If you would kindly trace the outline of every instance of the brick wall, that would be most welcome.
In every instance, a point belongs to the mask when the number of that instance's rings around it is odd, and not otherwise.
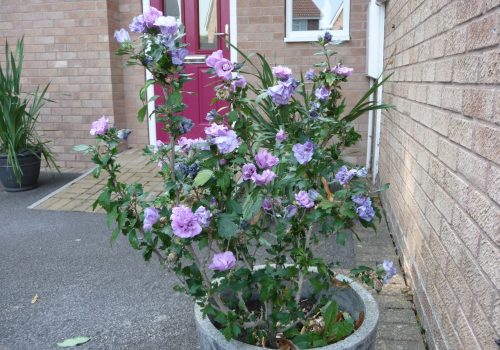
[[[67,168],[85,168],[91,163],[81,155],[72,151],[73,145],[92,142],[89,132],[89,124],[101,115],[112,116],[117,125],[132,124],[139,103],[137,95],[138,87],[144,78],[143,72],[136,70],[123,72],[121,59],[115,58],[113,52],[117,47],[112,36],[115,28],[128,25],[133,15],[141,10],[140,2],[135,0],[55,1],[26,0],[22,4],[14,1],[0,1],[0,37],[3,43],[6,38],[13,46],[18,37],[25,36],[25,58],[23,76],[24,91],[30,91],[34,85],[51,83],[47,97],[56,102],[50,103],[42,110],[39,125],[40,134],[47,140],[52,141],[48,144],[55,154],[58,164]],[[141,126],[131,137],[130,144],[144,144],[147,140],[147,127]],[[129,90],[134,90],[133,99]]]
[[[428,339],[432,346],[439,349],[498,349],[494,339],[500,338],[500,130],[500,73],[499,24],[500,10],[498,0],[439,1],[423,0],[389,0],[386,5],[385,58],[386,72],[394,74],[384,90],[384,102],[392,103],[396,108],[384,113],[380,165],[380,182],[391,182],[391,189],[384,195],[383,203],[403,258],[403,264],[411,280]]]
[[[261,52],[272,65],[285,65],[289,67],[298,75],[301,71],[306,72],[315,63],[321,60],[321,56],[313,56],[319,49],[308,42],[300,43],[285,43],[285,1],[249,0],[237,0],[237,15],[238,47],[245,52]],[[367,16],[367,0],[351,0],[350,35],[352,39],[332,48],[338,52],[336,58],[347,66],[354,68],[354,74],[344,86],[343,92],[349,107],[354,105],[369,87],[369,83],[366,74],[366,38]],[[361,164],[365,163],[366,148],[367,116],[363,116],[357,122],[356,126],[359,132],[363,135],[363,139],[356,148],[351,151],[355,161]]]

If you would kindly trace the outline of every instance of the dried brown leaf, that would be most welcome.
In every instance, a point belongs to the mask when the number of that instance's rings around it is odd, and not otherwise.
[[[32,297],[31,304],[35,304],[39,299],[39,298],[38,294],[36,294]]]
[[[354,329],[358,329],[362,324],[364,320],[365,316],[364,312],[362,310],[359,314],[359,316],[357,320],[355,321],[354,325]]]

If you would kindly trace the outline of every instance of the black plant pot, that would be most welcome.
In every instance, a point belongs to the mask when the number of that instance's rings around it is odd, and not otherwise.
[[[35,155],[29,152],[25,152],[17,156],[22,172],[21,183],[18,183],[14,174],[12,166],[8,164],[7,155],[3,154],[0,154],[0,181],[4,187],[5,191],[10,192],[26,191],[36,187],[40,172],[41,162],[41,152],[39,152]]]

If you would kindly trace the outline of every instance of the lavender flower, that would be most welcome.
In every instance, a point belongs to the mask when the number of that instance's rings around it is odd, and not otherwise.
[[[349,77],[351,76],[353,72],[353,68],[345,67],[341,64],[332,69],[332,73],[333,72],[339,76],[342,77]]]
[[[254,164],[248,163],[246,164],[244,164],[242,168],[242,176],[243,180],[247,181],[252,179],[252,177],[256,171],[256,167]]]
[[[213,143],[218,146],[217,147],[220,153],[225,154],[233,152],[235,149],[239,147],[239,141],[236,133],[232,130],[227,130],[224,135],[218,136],[213,139]]]
[[[352,201],[359,206],[371,206],[371,199],[368,197],[361,195],[355,195],[351,197]]]
[[[291,97],[299,83],[291,77],[286,81],[281,81],[276,85],[268,88],[268,93],[274,103],[280,105],[285,105],[289,104],[289,101]]]
[[[156,224],[159,219],[159,213],[157,209],[153,207],[149,207],[144,210],[144,215],[143,228],[146,232],[151,230],[153,225]]]
[[[288,136],[284,130],[282,129],[280,129],[277,134],[276,132],[275,140],[278,142],[282,142],[286,140]]]
[[[214,120],[218,115],[217,111],[214,109],[213,109],[209,111],[206,116],[205,119],[210,122],[213,122]]]
[[[314,205],[314,200],[312,200],[309,196],[308,192],[304,191],[299,191],[296,195],[295,193],[295,198],[298,204],[303,207],[306,208],[312,208]]]
[[[121,140],[125,141],[129,138],[128,137],[132,131],[133,130],[127,129],[119,129],[117,133],[117,137]]]
[[[384,284],[388,284],[392,278],[393,277],[396,275],[397,271],[392,261],[388,260],[384,260],[382,266],[385,272],[385,274],[383,278],[383,282]]]
[[[276,174],[272,171],[268,169],[267,169],[262,172],[262,174],[254,173],[252,176],[252,181],[258,186],[263,186],[268,184],[273,181],[276,177]]]
[[[155,8],[156,7],[150,7],[148,11],[144,14],[144,23],[146,28],[150,29],[155,27],[155,23],[157,19],[163,15],[163,13]]]
[[[224,80],[230,80],[232,77],[232,72],[234,68],[234,66],[232,62],[224,58],[221,59],[215,63],[214,67],[216,75]]]
[[[223,54],[222,50],[216,50],[218,51],[214,51],[206,60],[206,65],[213,68],[215,67],[216,63],[223,59]]]
[[[356,171],[355,169],[347,170],[349,169],[345,166],[342,166],[339,170],[335,176],[336,180],[338,180],[341,185],[345,185],[351,180],[354,175],[356,175]]]
[[[212,263],[207,267],[210,269],[220,271],[225,271],[234,268],[236,264],[236,260],[234,254],[230,251],[226,251],[226,252],[214,254],[212,261]]]
[[[177,144],[183,152],[188,153],[192,148],[196,148],[201,150],[205,150],[209,149],[209,148],[205,139],[199,138],[193,139],[187,138],[183,136],[179,138]]]
[[[311,160],[313,156],[314,150],[314,144],[310,140],[302,144],[299,143],[295,144],[292,148],[293,153],[294,151],[294,156],[299,163],[300,164],[305,164]]]
[[[312,81],[316,76],[315,70],[313,69],[309,69],[305,74],[304,76],[306,80]]]
[[[119,29],[121,30],[116,30],[114,34],[114,37],[117,42],[121,44],[122,43],[131,41],[130,35],[129,35],[128,31],[123,28]]]
[[[309,113],[309,117],[312,119],[316,119],[320,116],[319,111],[320,106],[321,106],[319,102],[315,101],[311,101],[309,105],[310,107]]]
[[[255,157],[255,161],[257,165],[260,169],[269,169],[279,163],[279,159],[271,154],[271,153],[264,149],[260,149],[256,156]]]
[[[266,197],[263,201],[262,205],[262,209],[266,211],[272,211],[272,199],[270,197]]]
[[[247,83],[246,79],[242,76],[237,76],[236,78],[231,81],[231,85],[230,86],[232,91],[235,92],[238,88],[241,89],[245,88],[247,84]]]
[[[225,125],[218,124],[214,123],[213,122],[210,126],[205,128],[205,133],[208,139],[217,137],[218,136],[223,136],[227,133],[228,129]]]
[[[212,216],[211,212],[203,206],[200,206],[195,212],[194,214],[197,219],[199,224],[203,227],[207,227],[210,223],[210,220]]]
[[[284,81],[288,80],[291,76],[292,75],[292,71],[290,68],[286,67],[280,65],[272,68],[272,72],[279,80]]]
[[[173,50],[175,46],[175,41],[173,36],[169,34],[159,34],[157,37],[157,42],[165,47],[169,50]]]
[[[323,38],[323,42],[325,45],[331,42],[332,40],[332,35],[329,31],[325,32]]]
[[[319,198],[320,195],[316,190],[312,189],[307,191],[309,197],[314,201]]]
[[[285,218],[291,218],[297,214],[297,207],[294,205],[287,205],[289,206],[285,207]]]
[[[356,212],[359,218],[369,222],[372,220],[375,215],[375,212],[371,204],[371,200],[369,199],[366,201],[361,205],[356,208]]]
[[[138,15],[133,18],[132,22],[129,26],[130,31],[133,32],[138,33],[142,33],[145,31],[146,27],[144,20],[144,16],[142,15]]]
[[[197,217],[193,213],[191,209],[183,205],[172,208],[171,223],[171,227],[175,236],[182,238],[191,238],[201,233],[202,229],[199,222]]]
[[[156,146],[157,148],[161,148],[165,146],[164,142],[160,141],[162,140],[157,140],[156,142]]]
[[[185,134],[189,132],[194,127],[194,123],[191,119],[185,118],[184,118],[179,122],[178,126],[178,130],[179,134]]]
[[[318,100],[323,101],[327,100],[331,93],[332,92],[323,85],[322,86],[316,89],[315,91],[315,95]]]
[[[188,53],[188,50],[184,48],[179,48],[181,49],[174,50],[171,52],[172,62],[175,65],[182,65],[184,64],[184,60]]]
[[[96,121],[92,122],[90,131],[90,135],[96,136],[97,135],[102,135],[106,134],[109,129],[109,119],[104,116],[101,117],[101,118]]]
[[[367,176],[368,174],[368,172],[366,168],[364,167],[362,168],[361,168],[357,170],[356,171],[356,175],[357,177],[361,177],[362,178]]]
[[[177,34],[178,30],[178,26],[176,18],[172,16],[160,16],[155,20],[154,25],[160,28],[161,33],[164,34],[173,35]]]

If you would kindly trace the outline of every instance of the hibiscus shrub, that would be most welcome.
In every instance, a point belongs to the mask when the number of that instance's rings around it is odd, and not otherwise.
[[[228,339],[237,338],[248,343],[273,346],[278,332],[301,347],[321,346],[342,339],[354,330],[356,315],[333,317],[337,325],[334,333],[308,326],[307,318],[337,310],[326,294],[334,277],[332,256],[328,261],[316,254],[313,246],[321,240],[333,237],[342,245],[358,224],[374,228],[374,216],[381,217],[374,201],[379,190],[370,186],[365,168],[354,167],[341,159],[342,152],[360,139],[360,135],[350,123],[367,111],[387,107],[370,101],[368,97],[380,85],[376,83],[348,113],[341,92],[341,86],[352,75],[352,69],[339,64],[331,65],[332,51],[328,48],[331,37],[327,32],[317,43],[326,60],[297,79],[289,68],[281,66],[271,67],[264,57],[258,54],[252,59],[240,51],[243,62],[233,63],[216,51],[205,61],[216,83],[216,99],[226,101],[229,106],[209,113],[206,118],[211,125],[205,129],[206,139],[189,139],[184,136],[192,127],[192,121],[183,117],[182,86],[190,77],[183,73],[185,53],[182,27],[172,18],[152,8],[148,13],[135,17],[129,28],[140,35],[134,42],[124,29],[114,35],[121,44],[119,54],[128,55],[130,64],[142,65],[152,73],[153,79],[146,82],[140,94],[145,104],[138,114],[141,121],[147,114],[146,88],[153,83],[163,87],[165,103],[156,105],[154,112],[169,135],[168,143],[159,142],[146,150],[164,178],[164,192],[156,197],[144,192],[141,184],[124,184],[116,178],[121,168],[116,159],[118,143],[127,133],[115,129],[103,118],[93,124],[91,132],[98,140],[97,145],[78,148],[92,155],[98,166],[94,172],[97,177],[102,170],[108,173],[108,184],[95,203],[106,210],[109,221],[117,223],[112,235],[113,240],[121,233],[127,237],[132,247],[142,251],[146,260],[155,254],[165,266],[179,277],[178,290],[192,296]],[[375,288],[386,282],[396,273],[390,261],[373,268],[362,266],[353,270],[353,275]],[[313,288],[313,294],[306,297],[312,306],[305,310],[302,292],[306,280]],[[251,65],[254,84],[244,78],[244,69]],[[256,264],[263,264],[263,268],[255,269]]]

